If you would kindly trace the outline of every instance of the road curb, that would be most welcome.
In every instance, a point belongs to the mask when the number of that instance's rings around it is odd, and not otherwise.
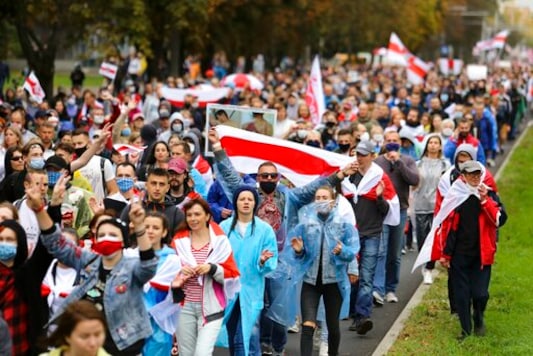
[[[395,342],[402,331],[408,318],[409,318],[413,309],[420,304],[424,296],[431,286],[432,285],[426,285],[422,282],[417,289],[407,304],[377,347],[372,355],[375,356],[379,356],[386,355]],[[519,147],[525,136],[533,125],[533,121],[529,121],[521,133],[519,137],[499,167],[494,177],[495,181],[497,181],[517,147]],[[434,274],[434,278],[438,278],[440,274],[436,268]]]

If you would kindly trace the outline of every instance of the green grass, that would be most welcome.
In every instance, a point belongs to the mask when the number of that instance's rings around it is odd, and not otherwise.
[[[471,337],[460,343],[454,338],[461,332],[458,319],[450,315],[447,297],[446,274],[443,270],[423,299],[422,303],[414,309],[404,329],[391,349],[388,355],[533,355],[533,291],[532,287],[533,275],[533,188],[531,184],[533,175],[533,129],[530,129],[512,156],[498,183],[501,198],[506,207],[509,218],[506,225],[501,229],[496,262],[493,267],[490,289],[490,298],[486,313],[487,335],[483,337]]]

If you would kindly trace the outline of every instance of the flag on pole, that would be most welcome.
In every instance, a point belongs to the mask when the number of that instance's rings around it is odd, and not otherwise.
[[[99,69],[99,74],[113,81],[115,78],[118,70],[118,66],[114,64],[107,62],[103,61]]]
[[[438,60],[438,64],[440,72],[445,75],[458,75],[460,74],[463,67],[463,61],[459,59],[445,58],[441,58]]]
[[[316,55],[313,61],[310,75],[307,87],[306,95],[305,100],[309,108],[311,116],[312,121],[314,125],[318,125],[321,121],[322,115],[326,111],[325,106],[325,102],[323,90],[319,59]]]
[[[503,30],[498,33],[492,38],[491,49],[501,49],[505,47],[506,40],[510,32],[509,30]]]
[[[23,87],[23,88],[27,90],[29,94],[31,99],[40,104],[46,96],[44,91],[38,79],[33,71],[31,71],[31,72],[25,80]]]
[[[400,39],[397,34],[393,32],[391,34],[388,46],[387,61],[392,64],[396,64],[406,66],[408,65],[407,58],[412,55],[407,48]]]
[[[222,145],[236,170],[242,173],[256,173],[259,165],[265,161],[271,161],[276,164],[279,172],[297,186],[302,186],[321,176],[330,174],[352,162],[354,158],[290,141],[279,139],[224,125],[217,125],[216,129]]]

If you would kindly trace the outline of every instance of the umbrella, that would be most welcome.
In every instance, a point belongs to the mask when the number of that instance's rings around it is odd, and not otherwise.
[[[236,90],[243,89],[248,85],[250,89],[255,90],[262,90],[264,86],[262,82],[256,77],[250,74],[238,73],[229,75],[222,79],[221,84],[225,86],[233,85]]]

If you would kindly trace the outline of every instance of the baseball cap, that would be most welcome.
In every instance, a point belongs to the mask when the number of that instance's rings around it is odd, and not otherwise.
[[[366,140],[359,142],[358,145],[357,144],[355,151],[363,155],[368,155],[374,153],[374,146],[369,140]]]
[[[162,118],[168,118],[170,116],[170,112],[169,110],[165,108],[161,108],[158,113],[159,113],[159,117]]]
[[[462,173],[463,172],[470,173],[478,171],[482,171],[482,165],[478,162],[474,160],[469,160],[459,165],[459,167]]]
[[[168,171],[173,171],[179,174],[181,174],[187,171],[187,163],[181,158],[173,158],[169,161],[168,166]]]
[[[55,155],[53,155],[46,160],[45,165],[45,169],[50,167],[55,168],[60,170],[64,169],[68,169],[68,164],[62,157]]]

